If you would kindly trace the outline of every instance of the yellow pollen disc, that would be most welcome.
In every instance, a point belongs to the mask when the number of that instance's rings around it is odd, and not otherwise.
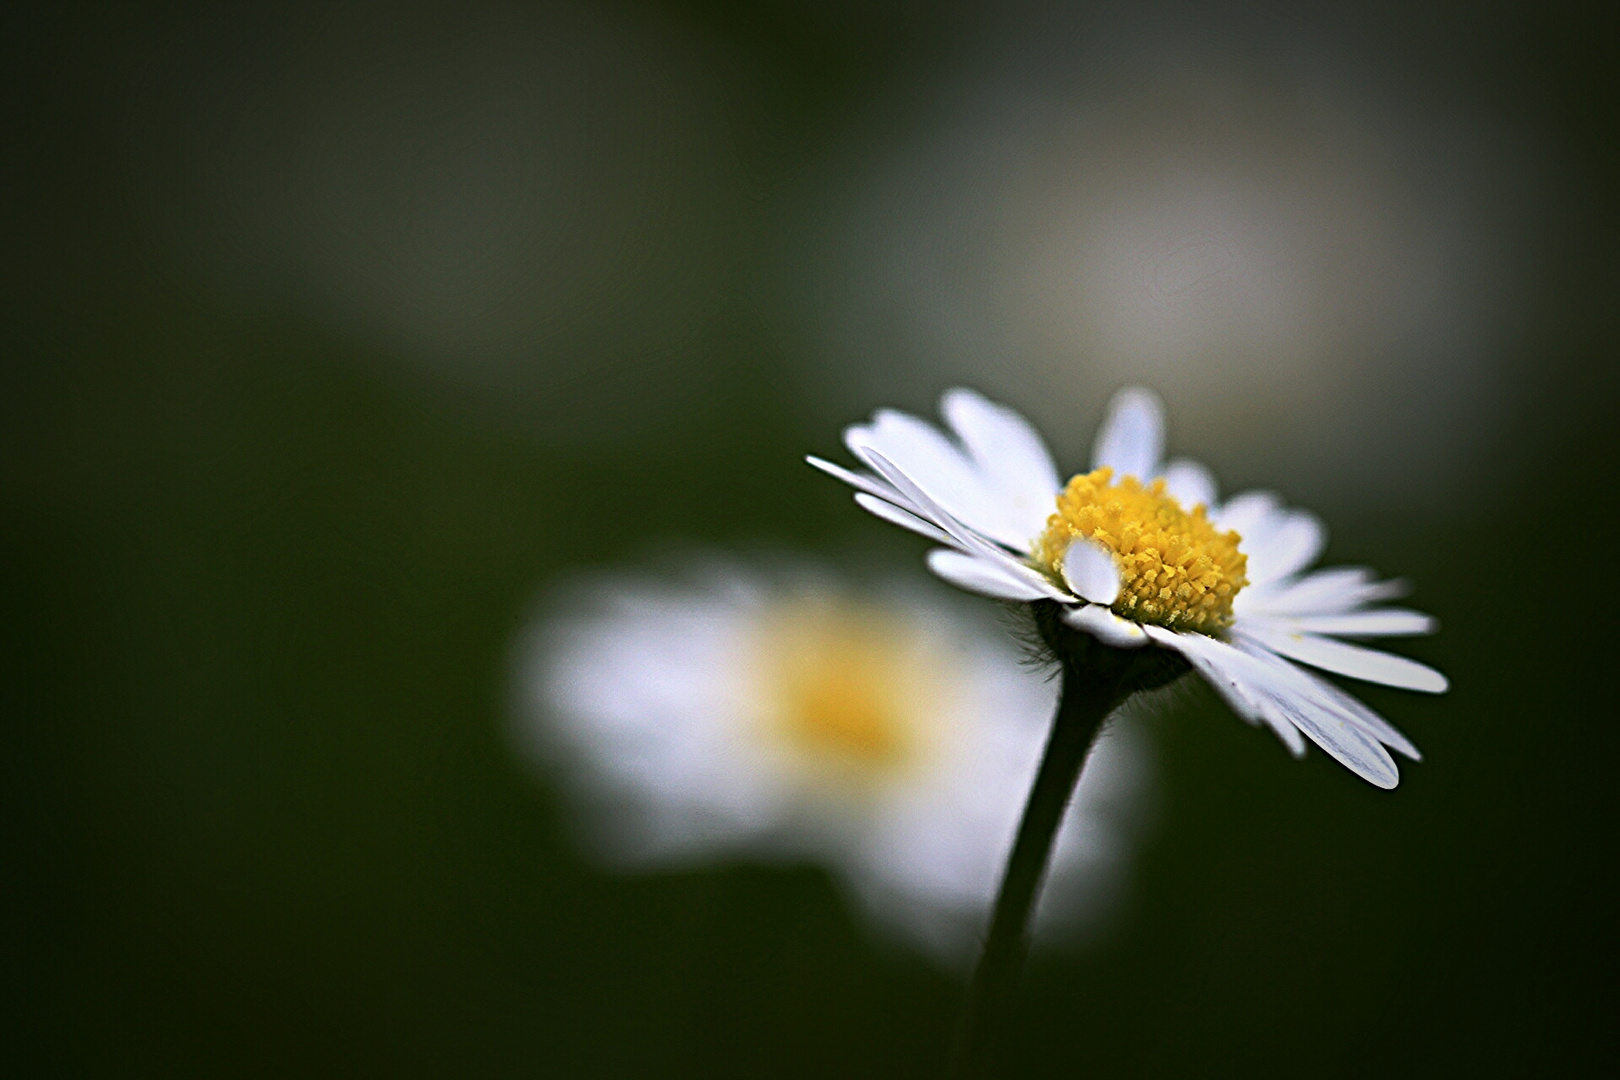
[[[1070,544],[1081,536],[1111,552],[1121,579],[1121,590],[1111,609],[1124,619],[1216,635],[1231,623],[1233,599],[1246,583],[1246,556],[1238,550],[1240,536],[1234,531],[1219,531],[1207,518],[1202,503],[1185,511],[1168,492],[1162,478],[1145,487],[1132,475],[1112,483],[1113,471],[1107,467],[1072,478],[1057,499],[1057,508],[1035,546],[1034,558],[1057,577]]]
[[[927,712],[940,689],[936,658],[928,657],[902,625],[875,609],[818,598],[786,604],[761,625],[763,691],[773,727],[799,765],[818,772],[888,773],[911,762],[921,749]]]

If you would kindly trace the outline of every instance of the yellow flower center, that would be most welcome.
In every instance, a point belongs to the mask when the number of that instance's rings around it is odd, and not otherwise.
[[[940,707],[956,693],[949,651],[920,628],[881,609],[823,595],[805,596],[776,606],[761,622],[756,676],[765,735],[783,762],[815,787],[855,793],[876,790],[930,761],[943,733]]]
[[[1246,583],[1246,556],[1238,550],[1239,534],[1219,531],[1208,519],[1202,503],[1185,511],[1167,491],[1162,478],[1145,487],[1132,475],[1112,483],[1113,471],[1107,467],[1072,478],[1057,499],[1057,508],[1035,546],[1034,559],[1056,577],[1071,543],[1080,537],[1111,551],[1122,585],[1112,610],[1124,619],[1216,635],[1231,623],[1233,599]]]

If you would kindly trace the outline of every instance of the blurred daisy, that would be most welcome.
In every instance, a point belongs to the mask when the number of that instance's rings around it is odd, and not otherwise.
[[[1365,705],[1294,662],[1381,684],[1436,693],[1448,688],[1444,676],[1418,662],[1338,640],[1428,633],[1435,620],[1412,610],[1367,606],[1400,594],[1404,588],[1357,567],[1305,572],[1323,548],[1326,530],[1311,513],[1286,508],[1271,492],[1246,492],[1220,504],[1209,470],[1191,461],[1162,462],[1164,418],[1159,400],[1147,390],[1129,389],[1117,394],[1094,444],[1092,470],[1063,483],[1041,438],[1019,414],[963,388],[946,393],[941,408],[953,438],[909,414],[880,409],[871,422],[846,428],[844,444],[873,471],[859,474],[811,456],[810,463],[857,488],[856,499],[866,510],[942,544],[927,557],[934,573],[963,588],[989,596],[1056,607],[1063,623],[1119,650],[1153,646],[1176,652],[1209,681],[1240,717],[1270,727],[1297,758],[1309,739],[1361,777],[1384,789],[1396,786],[1399,772],[1385,746],[1419,761],[1411,742]]]
[[[862,598],[801,573],[764,575],[715,566],[698,582],[590,579],[537,624],[523,651],[522,737],[532,749],[564,766],[589,807],[587,839],[603,860],[625,869],[683,865],[734,855],[822,860],[841,877],[874,921],[949,960],[966,960],[981,931],[1040,757],[1057,686],[1029,666],[988,613],[963,612],[951,598],[895,589]],[[1052,914],[1075,920],[1096,910],[1120,864],[1132,809],[1140,803],[1146,776],[1141,739],[1127,726],[1110,729],[1095,749],[1053,856]]]

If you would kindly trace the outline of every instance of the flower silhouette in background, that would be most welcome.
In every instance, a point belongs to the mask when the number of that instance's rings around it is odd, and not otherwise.
[[[966,961],[982,931],[1027,790],[1035,774],[1057,692],[1055,683],[1030,665],[990,612],[977,612],[927,586],[855,593],[803,568],[765,570],[716,563],[680,582],[644,577],[598,577],[581,582],[537,622],[521,649],[520,739],[538,756],[563,768],[586,806],[586,842],[602,860],[619,869],[673,867],[741,857],[820,860],[842,878],[872,921],[950,964]],[[1096,913],[1116,881],[1149,777],[1142,736],[1127,722],[1110,728],[1097,746],[1055,847],[1048,916],[1071,925]]]
[[[1063,484],[1042,439],[1019,414],[968,389],[947,392],[941,409],[955,439],[913,416],[887,409],[844,432],[844,443],[873,473],[856,473],[811,456],[811,463],[858,489],[856,499],[866,510],[942,544],[927,557],[932,571],[962,588],[1001,599],[1026,602],[1115,650],[1154,647],[1175,652],[1208,680],[1241,718],[1273,729],[1296,757],[1304,754],[1307,737],[1362,778],[1384,789],[1396,786],[1399,772],[1386,746],[1418,761],[1419,753],[1409,740],[1361,702],[1294,663],[1395,687],[1441,693],[1448,685],[1441,674],[1417,662],[1338,639],[1424,634],[1435,629],[1431,617],[1405,609],[1367,607],[1404,591],[1358,567],[1307,572],[1325,543],[1325,528],[1311,513],[1288,508],[1271,492],[1246,492],[1221,504],[1210,472],[1192,461],[1163,462],[1164,424],[1160,401],[1148,391],[1130,388],[1116,395],[1093,449],[1092,470]]]
[[[842,378],[805,382],[806,400],[831,418],[855,417],[876,400],[921,408],[918,389],[987,384],[1020,405],[1060,451],[1080,454],[1069,420],[1126,384],[1163,390],[1183,436],[1246,471],[1335,497],[1411,506],[1454,496],[1460,483],[1489,483],[1476,449],[1496,428],[1528,305],[1525,285],[1547,254],[1544,214],[1564,200],[1559,166],[1520,121],[1468,94],[1384,33],[1368,38],[1336,22],[1332,31],[1246,4],[998,4],[951,74],[924,89],[903,80],[881,95],[803,204],[801,238],[780,271],[807,339]]]

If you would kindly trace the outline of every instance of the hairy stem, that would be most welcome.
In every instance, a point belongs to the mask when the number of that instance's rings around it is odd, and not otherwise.
[[[995,1047],[1007,1019],[1029,945],[1028,923],[1046,872],[1053,843],[1089,751],[1110,712],[1124,697],[1120,679],[1064,662],[1060,697],[1040,767],[1028,797],[993,912],[989,931],[960,1013],[948,1074],[951,1080],[976,1080],[990,1075]]]

